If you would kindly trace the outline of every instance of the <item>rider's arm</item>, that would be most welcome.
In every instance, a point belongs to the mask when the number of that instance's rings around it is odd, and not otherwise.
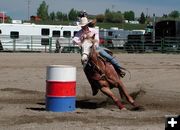
[[[72,40],[74,44],[76,44],[80,46],[81,46],[82,42],[81,38],[82,34],[82,31],[78,31],[80,32],[77,32],[75,36],[74,36]]]
[[[81,43],[81,41],[79,37],[74,37],[73,39],[73,43],[76,44],[80,45]]]
[[[94,40],[95,38],[95,44],[97,48],[99,45],[99,32],[94,28],[92,28],[91,31],[92,32],[95,34]]]

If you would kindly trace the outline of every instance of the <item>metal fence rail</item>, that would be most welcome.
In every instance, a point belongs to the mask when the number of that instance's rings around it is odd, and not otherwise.
[[[61,49],[65,47],[70,47],[72,48],[76,46],[73,44],[72,43],[72,38],[55,37],[51,37],[33,36],[22,36],[22,35],[17,38],[11,38],[10,36],[6,35],[0,35],[0,39],[1,43],[0,48],[1,51],[11,51],[15,52],[19,51],[32,52],[57,52],[57,48],[58,49],[62,48]]]
[[[50,49],[51,49],[53,45],[54,47],[54,42],[52,42],[50,38],[47,38],[48,43],[44,44],[43,43],[42,39],[43,39],[42,37],[34,36],[19,36],[19,38],[14,39],[9,36],[2,36],[1,34],[0,38],[3,49],[2,51],[50,51]]]
[[[0,47],[0,51],[11,51],[15,52],[19,51],[28,52],[55,52],[60,53],[58,52],[67,53],[79,53],[80,51],[79,47],[73,44],[72,42],[72,38],[56,37],[52,37],[32,36],[20,36],[16,39],[10,38],[10,36],[5,35],[7,36],[0,35],[0,40],[1,42]],[[145,53],[149,52],[170,53],[180,53],[180,37],[173,37],[157,38],[154,43],[151,37],[144,37],[143,35],[134,38],[126,39],[119,38],[115,39],[111,39],[111,41],[110,42],[106,42],[100,45],[111,49],[115,49],[121,52],[121,51],[131,53]]]
[[[125,43],[124,47],[124,50],[130,53],[141,53],[152,52],[169,53],[179,53],[180,51],[180,37],[173,37],[157,38],[154,43],[152,39],[143,39],[143,36],[142,38],[139,38],[135,39],[137,38],[132,39],[134,38],[128,39],[129,40]]]

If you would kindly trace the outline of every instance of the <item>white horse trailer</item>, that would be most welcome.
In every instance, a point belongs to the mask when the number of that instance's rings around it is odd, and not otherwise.
[[[122,29],[119,29],[115,27],[113,27],[109,29],[101,29],[100,32],[100,38],[102,38],[108,41],[112,41],[109,43],[111,43],[113,47],[122,48],[124,45],[126,41],[127,43],[127,37],[130,33],[131,35],[131,31]]]
[[[1,46],[2,44],[1,50],[8,51],[43,51],[47,49],[51,49],[53,52],[56,48],[56,42],[58,39],[62,47],[65,46],[74,46],[72,42],[72,38],[75,34],[75,33],[81,29],[79,26],[53,25],[46,25],[26,24],[9,24],[4,23],[0,24],[0,36]]]

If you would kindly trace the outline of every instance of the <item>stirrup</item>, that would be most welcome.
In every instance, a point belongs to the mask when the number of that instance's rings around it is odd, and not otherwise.
[[[117,72],[122,79],[126,74],[125,72],[120,69],[118,69]]]
[[[121,70],[120,71],[120,75],[122,78],[127,74]]]

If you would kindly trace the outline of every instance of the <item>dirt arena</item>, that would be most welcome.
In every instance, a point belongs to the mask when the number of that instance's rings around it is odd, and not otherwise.
[[[153,130],[163,130],[165,127],[165,115],[175,115],[180,114],[180,55],[176,54],[115,54],[116,58],[121,61],[121,65],[127,68],[131,73],[131,79],[129,79],[130,76],[127,72],[127,76],[123,80],[128,90],[138,103],[144,107],[144,111],[132,111],[130,105],[126,104],[128,111],[121,111],[114,105],[112,101],[100,92],[96,96],[92,96],[91,89],[82,70],[82,67],[80,63],[80,54],[71,54],[27,53],[0,53],[0,112],[0,130],[97,130]],[[48,112],[45,110],[46,72],[46,67],[49,65],[71,65],[77,67],[77,85],[76,89],[77,101],[76,103],[77,107],[75,111],[66,113]],[[116,88],[112,90],[119,96]]]

